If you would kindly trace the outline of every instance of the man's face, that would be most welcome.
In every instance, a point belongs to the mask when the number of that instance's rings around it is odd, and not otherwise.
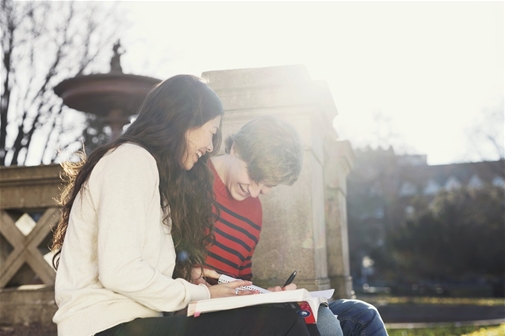
[[[224,183],[231,195],[236,200],[241,201],[249,197],[255,198],[262,194],[267,194],[275,185],[268,185],[262,182],[258,183],[254,182],[249,176],[246,163],[236,156],[233,147],[230,152],[230,157],[226,164],[226,170]]]

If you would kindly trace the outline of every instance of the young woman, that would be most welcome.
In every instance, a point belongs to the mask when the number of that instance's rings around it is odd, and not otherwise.
[[[53,262],[57,270],[55,293],[58,310],[53,318],[60,336],[109,335],[308,335],[307,327],[301,318],[292,312],[277,308],[254,307],[203,315],[197,318],[174,313],[185,308],[191,300],[253,294],[247,291],[236,291],[237,287],[251,284],[248,280],[213,286],[197,285],[190,282],[194,265],[202,265],[206,256],[206,247],[213,242],[212,230],[215,219],[212,210],[213,205],[212,174],[207,165],[208,153],[217,151],[221,138],[220,127],[223,111],[221,103],[216,94],[198,78],[187,75],[179,75],[160,83],[148,95],[140,109],[138,117],[121,137],[113,142],[97,149],[82,163],[65,165],[69,185],[61,195],[62,216],[54,235],[53,249],[56,253]]]

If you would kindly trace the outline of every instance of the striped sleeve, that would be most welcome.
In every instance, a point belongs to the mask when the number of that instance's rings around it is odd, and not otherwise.
[[[226,274],[230,276],[246,280],[252,279],[252,264],[251,259],[255,248],[258,242],[261,229],[261,206],[258,199],[250,199],[256,202],[245,202],[249,200],[240,201],[249,203],[247,208],[242,206],[247,204],[240,204],[241,208],[233,209],[219,202],[220,217],[215,226],[215,235],[216,239],[215,243],[209,250],[206,264],[220,273]]]

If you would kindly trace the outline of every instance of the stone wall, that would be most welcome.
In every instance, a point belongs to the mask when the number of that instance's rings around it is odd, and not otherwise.
[[[256,116],[265,115],[274,115],[290,122],[298,130],[304,143],[304,165],[298,181],[292,186],[278,186],[265,196],[261,196],[264,210],[264,224],[260,240],[253,259],[254,282],[264,286],[281,285],[294,269],[298,270],[296,285],[312,290],[334,288],[339,297],[350,297],[352,289],[350,281],[345,200],[345,179],[352,166],[352,150],[347,142],[339,142],[332,121],[338,113],[326,82],[312,80],[303,65],[286,66],[206,72],[202,74],[221,99],[225,110],[223,121],[223,138],[238,131],[242,125]]]
[[[56,310],[53,287],[55,276],[54,270],[43,256],[49,252],[48,245],[51,238],[51,229],[58,219],[59,211],[54,200],[59,194],[60,178],[59,180],[60,168],[57,164],[32,167],[0,167],[0,318],[1,324],[24,324],[36,322],[50,325],[52,316]]]

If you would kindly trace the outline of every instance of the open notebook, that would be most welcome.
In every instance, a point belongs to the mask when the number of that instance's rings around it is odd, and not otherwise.
[[[317,316],[319,305],[323,304],[327,305],[329,299],[333,295],[334,289],[320,291],[310,292],[305,289],[300,289],[288,291],[270,292],[260,287],[256,287],[263,290],[260,294],[244,295],[195,301],[190,302],[187,312],[187,316],[193,316],[198,317],[200,314],[257,305],[268,305],[295,310],[300,316],[304,318],[307,324],[313,324],[317,322]]]

